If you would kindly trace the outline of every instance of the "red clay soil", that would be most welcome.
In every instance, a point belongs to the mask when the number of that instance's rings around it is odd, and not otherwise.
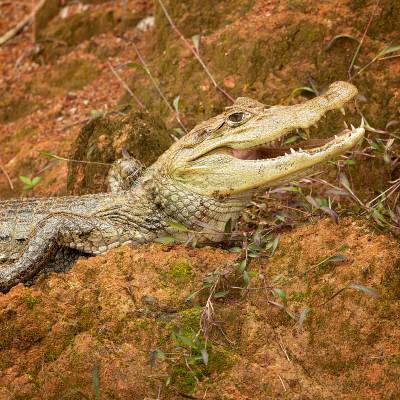
[[[37,284],[28,288],[20,284],[5,295],[0,295],[0,399],[94,399],[98,390],[103,399],[260,399],[273,398],[302,399],[397,399],[400,395],[399,339],[400,253],[397,243],[382,235],[375,235],[359,221],[348,219],[337,225],[326,219],[282,235],[278,251],[271,259],[254,261],[248,270],[252,278],[248,290],[232,289],[243,284],[232,275],[225,280],[224,287],[229,292],[225,297],[212,299],[215,312],[208,347],[209,358],[207,367],[199,360],[191,364],[187,345],[176,338],[175,333],[191,338],[199,329],[199,319],[208,295],[207,289],[187,302],[187,296],[202,287],[202,278],[215,271],[234,267],[238,258],[236,254],[212,248],[193,249],[153,244],[134,248],[124,247],[99,257],[79,260],[69,273],[43,275]],[[283,302],[264,287],[275,281],[286,294],[287,310],[295,315],[307,307],[311,308],[302,326],[282,309],[268,301]],[[340,263],[320,262],[336,253],[345,256]],[[352,283],[361,285],[362,290],[342,289]],[[370,297],[368,290],[380,294],[379,298]],[[150,356],[157,348],[162,357]]]

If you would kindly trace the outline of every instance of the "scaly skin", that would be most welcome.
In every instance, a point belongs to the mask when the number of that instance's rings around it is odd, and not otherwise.
[[[5,292],[18,283],[28,281],[47,266],[61,248],[77,249],[83,253],[95,255],[125,243],[137,244],[151,241],[168,231],[168,220],[175,220],[198,232],[200,236],[216,241],[221,240],[225,225],[229,219],[235,222],[255,191],[292,179],[317,164],[350,150],[364,135],[363,126],[345,131],[330,141],[309,141],[302,144],[303,149],[287,149],[277,144],[277,140],[298,128],[306,129],[319,121],[327,111],[339,108],[354,97],[358,90],[346,81],[333,83],[324,95],[294,106],[277,106],[268,108],[259,102],[246,98],[240,98],[223,113],[197,126],[188,134],[174,144],[132,184],[132,178],[139,168],[134,160],[117,161],[109,176],[111,193],[43,199],[15,200],[0,202],[0,291]]]

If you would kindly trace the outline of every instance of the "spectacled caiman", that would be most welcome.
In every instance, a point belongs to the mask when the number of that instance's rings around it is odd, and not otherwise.
[[[267,106],[250,98],[240,97],[221,114],[198,125],[185,136],[177,141],[126,190],[123,189],[124,169],[113,168],[111,192],[96,194],[53,198],[17,199],[0,202],[0,291],[5,292],[20,282],[27,282],[44,269],[62,248],[71,248],[90,255],[96,255],[123,244],[137,244],[149,242],[168,231],[171,219],[215,241],[221,240],[225,225],[230,218],[235,223],[243,209],[247,206],[254,191],[288,181],[317,164],[350,150],[364,135],[363,120],[358,128],[346,129],[329,140],[311,139],[289,147],[281,144],[284,137],[298,128],[307,129],[317,123],[328,111],[340,109],[358,93],[356,87],[346,82],[334,82],[324,94],[299,104],[288,106]],[[209,228],[217,233],[210,235]]]

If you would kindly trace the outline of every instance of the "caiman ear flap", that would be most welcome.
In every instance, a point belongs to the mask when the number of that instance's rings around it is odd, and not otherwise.
[[[219,115],[217,116],[212,118],[204,122],[199,124],[194,127],[193,132],[195,135],[196,139],[196,143],[198,143],[202,141],[207,135],[212,133],[219,129],[224,123],[225,119],[223,115]]]

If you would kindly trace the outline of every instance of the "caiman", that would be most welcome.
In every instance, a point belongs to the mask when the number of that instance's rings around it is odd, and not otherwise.
[[[347,129],[327,140],[311,139],[288,146],[282,145],[284,137],[297,129],[308,129],[320,121],[328,111],[340,109],[358,93],[356,87],[346,82],[335,82],[321,95],[299,104],[288,106],[267,106],[250,98],[240,97],[221,114],[198,125],[185,136],[177,141],[125,191],[122,184],[126,179],[126,168],[113,168],[111,192],[87,195],[52,198],[18,199],[0,202],[0,291],[5,292],[18,283],[29,281],[45,268],[58,252],[68,248],[90,255],[96,255],[123,244],[139,244],[152,241],[159,235],[165,235],[171,227],[168,221],[173,220],[215,241],[221,240],[226,222],[230,220],[234,223],[249,202],[254,191],[292,180],[317,164],[342,154],[351,149],[364,135],[363,120],[360,127]]]

